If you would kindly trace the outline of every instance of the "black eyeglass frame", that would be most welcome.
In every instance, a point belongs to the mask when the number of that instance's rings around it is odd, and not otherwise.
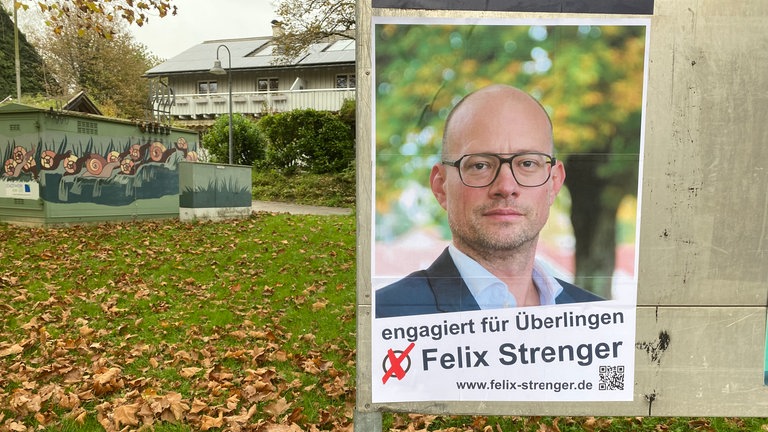
[[[551,177],[552,168],[556,165],[557,161],[555,156],[540,152],[520,152],[522,153],[507,154],[485,153],[478,153],[466,154],[454,161],[441,160],[441,164],[454,167],[458,169],[460,179],[465,186],[473,188],[484,188],[493,184],[498,177],[503,165],[509,164],[513,177],[520,187],[539,187],[545,184]],[[500,162],[492,179],[489,183],[481,186],[468,185],[463,178],[460,167],[463,159],[471,156],[492,156],[497,158]],[[512,163],[515,158],[526,155],[538,155],[550,158],[547,163],[550,167],[547,178],[539,184],[535,185],[526,185],[519,182],[515,173]],[[502,155],[511,155],[508,157],[502,157]]]

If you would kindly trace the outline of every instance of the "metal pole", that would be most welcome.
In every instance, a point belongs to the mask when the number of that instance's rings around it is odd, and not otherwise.
[[[230,49],[226,45],[222,44],[217,47],[217,60],[219,56],[219,48],[225,48],[228,54],[228,66],[227,70],[228,80],[228,106],[229,126],[228,149],[228,153],[229,165],[233,164],[233,118],[232,95],[232,59]]]
[[[382,412],[366,412],[355,410],[353,424],[354,432],[382,432],[383,427],[382,422]]]
[[[228,154],[229,158],[229,165],[233,164],[233,122],[232,89],[232,59],[230,50],[226,45],[222,44],[217,47],[216,54],[216,61],[213,68],[211,68],[210,72],[217,75],[222,75],[226,73],[228,77],[228,104],[229,126]],[[219,58],[219,53],[221,47],[225,48],[228,54],[229,63],[226,72],[221,66],[221,62]]]
[[[20,67],[20,55],[19,48],[18,25],[17,12],[18,8],[17,4],[14,0],[13,22],[14,20],[14,34],[15,56],[16,87],[17,93],[17,103],[21,103],[21,90]]]
[[[229,123],[229,164],[232,165],[233,163],[233,116],[232,93],[232,86],[231,53],[229,57],[228,80],[228,86],[229,90],[228,95],[228,101]],[[227,50],[229,54],[229,49],[227,49]]]

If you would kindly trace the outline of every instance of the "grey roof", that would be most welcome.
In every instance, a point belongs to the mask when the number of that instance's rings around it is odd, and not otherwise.
[[[222,67],[230,69],[228,51],[223,48],[219,49],[220,45],[225,45],[231,52],[231,70],[284,67],[294,67],[355,62],[355,45],[354,40],[344,40],[333,43],[319,43],[313,44],[303,53],[288,63],[276,63],[277,56],[272,55],[270,42],[273,37],[256,37],[250,38],[206,41],[188,49],[155,67],[148,70],[144,75],[151,76],[208,71],[212,67],[218,52]]]
[[[87,95],[84,91],[80,91],[68,101],[62,109],[64,110],[81,112],[89,114],[102,115],[104,114],[101,111],[95,104]]]

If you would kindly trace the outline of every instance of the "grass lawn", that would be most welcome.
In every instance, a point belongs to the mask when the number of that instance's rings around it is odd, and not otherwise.
[[[355,390],[355,216],[302,216],[258,214],[242,221],[181,223],[177,220],[48,228],[25,228],[0,224],[0,431],[114,431],[118,430],[191,431],[203,430],[260,431],[351,431]],[[428,431],[706,431],[768,430],[766,419],[467,417],[385,414],[385,431]]]
[[[191,430],[264,426],[294,423],[321,429],[344,429],[350,424],[354,400],[355,310],[355,217],[321,217],[259,214],[247,220],[218,223],[144,222],[41,229],[0,225],[0,386],[0,430],[27,430],[23,427],[49,426],[51,430],[99,430],[99,424],[109,431],[146,424],[175,423],[155,430]]]

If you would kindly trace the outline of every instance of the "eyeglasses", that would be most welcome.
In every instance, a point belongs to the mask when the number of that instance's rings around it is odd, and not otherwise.
[[[525,187],[539,187],[548,181],[551,175],[551,169],[556,163],[556,157],[537,152],[514,153],[507,157],[503,157],[499,154],[488,153],[470,154],[464,155],[455,161],[442,161],[442,164],[458,168],[460,177],[464,185],[475,188],[482,188],[491,185],[499,175],[502,165],[509,163],[514,178],[519,185]]]

